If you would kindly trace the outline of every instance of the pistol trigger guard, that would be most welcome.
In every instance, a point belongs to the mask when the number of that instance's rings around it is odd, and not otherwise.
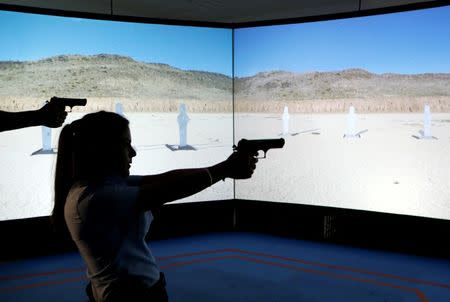
[[[262,150],[260,151],[264,152],[264,156],[259,156],[259,151],[256,155],[255,153],[255,157],[253,158],[258,159],[265,159],[266,157],[266,152]]]
[[[262,150],[264,153],[264,157],[260,157],[263,159],[267,158],[266,157],[267,151],[269,150]]]

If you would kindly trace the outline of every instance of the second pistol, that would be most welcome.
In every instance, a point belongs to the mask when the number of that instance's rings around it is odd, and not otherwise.
[[[87,103],[87,99],[85,98],[65,98],[55,97],[55,96],[50,99],[50,102],[53,102],[64,105],[66,107],[70,107],[70,111],[68,112],[71,112],[73,107],[76,106],[85,106]]]

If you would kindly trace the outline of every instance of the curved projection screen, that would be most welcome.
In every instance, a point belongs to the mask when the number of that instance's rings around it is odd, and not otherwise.
[[[0,12],[0,110],[17,111],[37,109],[52,96],[88,98],[88,105],[69,114],[66,124],[88,112],[103,110],[120,112],[129,118],[133,142],[138,155],[134,158],[131,175],[153,174],[177,168],[207,166],[223,160],[231,153],[233,139],[286,138],[285,148],[268,151],[267,159],[260,159],[253,179],[221,182],[200,193],[177,202],[229,199],[235,198],[305,204],[450,219],[450,45],[448,35],[450,6],[418,11],[358,18],[235,30],[234,126],[233,122],[232,30],[128,23],[5,12]],[[0,133],[0,220],[26,218],[49,215],[52,208],[52,190],[59,129],[32,127]],[[177,120],[188,122],[184,127]]]
[[[252,179],[236,182],[235,190],[236,198],[305,204],[450,219],[450,6],[438,8],[393,14],[290,25],[240,29],[235,31],[235,117],[236,141],[242,138],[286,138],[284,149],[269,150],[266,158],[260,161]]]
[[[130,173],[136,175],[154,174],[177,168],[208,166],[214,164],[226,158],[232,151],[233,138],[232,119],[232,30],[170,26],[91,20],[6,12],[0,12],[0,110],[19,111],[36,109],[53,96],[87,98],[88,104],[83,108],[74,107],[74,113],[69,113],[66,124],[88,112],[103,110],[122,112],[130,121],[133,144],[137,152]],[[0,133],[0,220],[15,219],[49,215],[52,209],[53,184],[57,142],[61,128],[51,129],[40,127],[33,127]],[[233,199],[233,181],[226,180],[196,195],[177,202]],[[184,107],[183,124],[178,124],[179,109]]]

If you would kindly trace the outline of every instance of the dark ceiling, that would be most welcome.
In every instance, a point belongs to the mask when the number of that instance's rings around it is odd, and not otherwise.
[[[119,19],[126,18],[151,22],[169,24],[186,24],[204,26],[237,27],[272,24],[290,23],[303,20],[336,18],[406,10],[450,4],[450,1],[434,0],[317,0],[255,0],[251,1],[239,0],[80,0],[76,1],[70,0],[0,0],[0,8],[31,11],[55,14],[77,14],[81,13]]]

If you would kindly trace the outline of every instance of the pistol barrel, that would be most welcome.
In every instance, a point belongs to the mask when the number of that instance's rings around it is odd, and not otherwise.
[[[62,102],[67,106],[73,107],[74,106],[85,106],[87,103],[87,99],[85,98],[66,98],[54,97],[50,100],[53,100],[57,102]]]
[[[253,140],[241,139],[238,143],[237,148],[235,145],[233,150],[237,151],[248,152],[253,154],[254,153],[258,153],[258,151],[263,151],[264,153],[264,157],[259,157],[261,158],[265,158],[268,150],[274,148],[283,148],[285,142],[286,141],[282,138],[278,139],[269,139]]]

